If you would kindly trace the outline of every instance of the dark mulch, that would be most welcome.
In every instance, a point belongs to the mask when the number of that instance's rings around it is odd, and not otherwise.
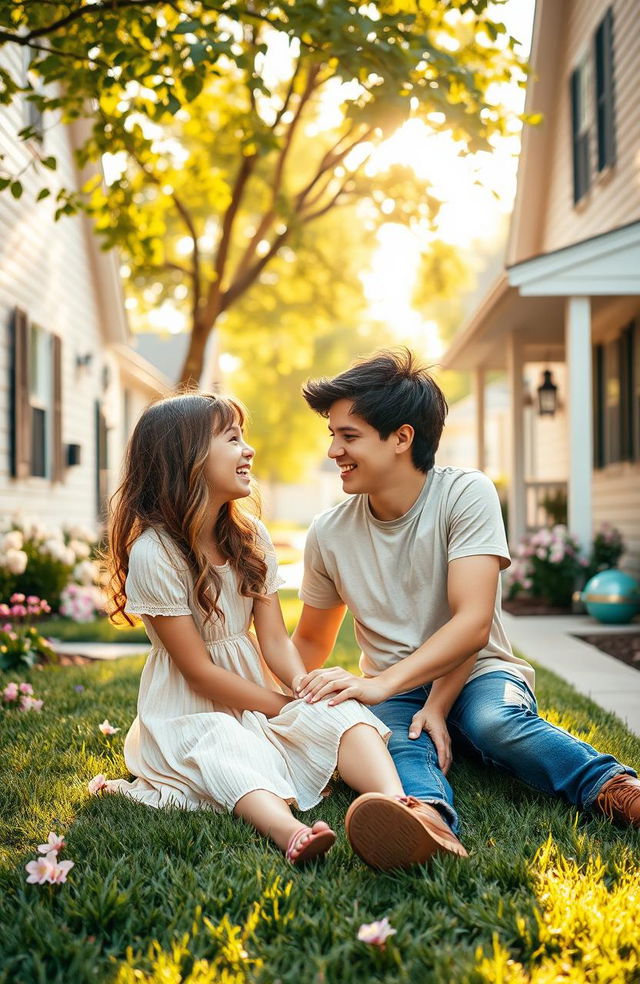
[[[640,631],[635,632],[604,634],[577,635],[574,637],[592,645],[622,662],[640,670]]]
[[[515,616],[526,615],[570,615],[575,613],[570,606],[556,606],[550,605],[543,600],[538,598],[532,598],[523,596],[510,600],[503,600],[502,604],[503,610]]]

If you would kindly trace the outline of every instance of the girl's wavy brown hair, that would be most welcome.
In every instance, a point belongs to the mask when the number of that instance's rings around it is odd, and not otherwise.
[[[208,394],[189,393],[164,399],[145,408],[127,446],[122,483],[111,499],[106,564],[109,575],[110,619],[120,623],[122,616],[131,626],[134,621],[125,613],[126,595],[125,587],[131,546],[145,529],[154,528],[167,534],[178,548],[193,576],[195,597],[207,621],[215,615],[224,621],[224,615],[218,605],[222,579],[198,544],[206,524],[211,522],[209,489],[205,477],[205,468],[212,438],[237,422],[243,428],[246,416],[244,407],[233,399]],[[240,593],[248,597],[264,596],[267,568],[264,553],[258,545],[256,523],[231,500],[223,506],[215,520],[214,535],[218,548],[239,575]]]

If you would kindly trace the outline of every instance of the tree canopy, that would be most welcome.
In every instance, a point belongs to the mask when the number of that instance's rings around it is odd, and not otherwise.
[[[31,70],[25,79],[9,67],[0,67],[0,103],[25,97],[50,120],[88,119],[87,136],[77,155],[82,165],[95,165],[108,153],[117,165],[105,186],[98,172],[80,193],[56,184],[55,161],[44,146],[30,161],[48,178],[37,197],[53,196],[58,217],[84,208],[92,214],[104,247],[118,247],[137,287],[151,289],[154,303],[167,297],[189,314],[191,339],[181,379],[186,382],[199,380],[206,342],[214,326],[257,284],[285,247],[298,251],[316,222],[335,210],[366,202],[367,215],[412,224],[429,222],[438,204],[406,165],[379,171],[375,166],[375,149],[409,117],[419,118],[433,130],[447,130],[468,150],[490,149],[489,138],[506,127],[506,112],[495,99],[493,84],[507,81],[519,69],[514,40],[490,13],[488,0],[388,0],[366,4],[298,0],[276,3],[222,0],[63,2],[17,0],[0,8],[0,44],[29,49]],[[17,197],[23,191],[19,175],[0,172],[0,183]],[[34,129],[26,126],[20,137],[33,143]]]

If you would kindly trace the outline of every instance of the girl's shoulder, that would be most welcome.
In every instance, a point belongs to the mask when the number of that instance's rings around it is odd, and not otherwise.
[[[147,560],[152,560],[157,563],[164,564],[170,563],[173,568],[180,570],[187,570],[187,565],[175,541],[165,532],[156,527],[149,527],[138,536],[132,545],[129,555],[129,564]]]

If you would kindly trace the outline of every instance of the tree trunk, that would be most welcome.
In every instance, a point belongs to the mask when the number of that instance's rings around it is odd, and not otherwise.
[[[193,324],[190,336],[187,352],[180,376],[176,386],[183,389],[196,389],[200,388],[204,362],[205,351],[209,337],[214,329],[217,319],[217,315],[210,325],[205,325],[197,320]]]

